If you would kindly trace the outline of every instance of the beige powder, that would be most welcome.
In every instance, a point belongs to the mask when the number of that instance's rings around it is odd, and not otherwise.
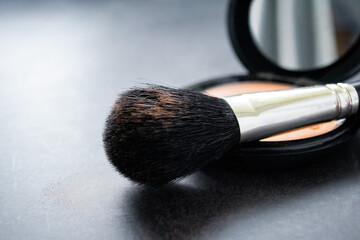
[[[247,81],[245,82],[239,82],[226,84],[206,89],[204,92],[209,95],[217,97],[223,97],[240,94],[247,93],[269,91],[287,89],[297,87],[289,84],[271,82],[251,81]],[[304,139],[321,135],[329,132],[335,129],[341,125],[341,122],[334,120],[332,121],[310,125],[292,130],[281,133],[262,140],[261,141],[271,142],[280,141],[288,141]]]

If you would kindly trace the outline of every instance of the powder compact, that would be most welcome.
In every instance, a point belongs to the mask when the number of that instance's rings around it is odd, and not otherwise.
[[[356,0],[311,0],[307,1],[297,0],[292,1],[268,0],[230,0],[228,12],[228,29],[233,48],[240,61],[249,71],[249,75],[231,76],[209,80],[190,86],[189,89],[203,92],[211,96],[222,97],[245,93],[268,91],[285,89],[336,82],[352,82],[351,78],[360,71],[360,18],[358,14],[360,10],[360,2]],[[216,163],[232,167],[259,168],[285,168],[307,163],[323,157],[343,147],[356,133],[359,127],[359,115],[349,118],[325,122],[321,122],[282,133],[252,143],[243,143],[231,153]]]

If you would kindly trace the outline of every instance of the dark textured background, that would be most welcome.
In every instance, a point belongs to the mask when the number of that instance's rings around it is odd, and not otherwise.
[[[360,198],[359,157],[360,136],[351,142],[350,146],[311,166],[280,172],[232,172],[228,170],[211,168],[193,175],[174,185],[157,189],[145,189],[125,179],[114,171],[105,158],[101,137],[104,121],[117,94],[134,85],[147,82],[179,87],[210,78],[245,72],[232,51],[225,28],[226,1],[193,0],[117,1],[0,1],[0,239],[263,239],[360,239]]]

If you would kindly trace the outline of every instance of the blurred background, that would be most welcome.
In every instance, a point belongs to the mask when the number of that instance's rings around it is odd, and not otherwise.
[[[247,72],[235,56],[228,39],[226,21],[228,1],[206,0],[117,0],[94,0],[90,1],[72,0],[0,0],[0,239],[273,239],[340,239],[346,235],[348,239],[357,239],[360,235],[358,226],[360,197],[359,170],[357,146],[347,149],[314,166],[279,172],[235,172],[214,168],[199,172],[173,185],[154,190],[141,187],[120,176],[107,161],[102,146],[102,133],[105,119],[117,95],[130,87],[144,83],[154,83],[174,87],[183,87],[206,79]],[[352,146],[360,145],[357,137]]]
[[[121,0],[117,1],[45,0],[0,0],[0,185],[0,239],[73,239],[77,238],[98,239],[103,238],[138,239],[132,229],[130,237],[124,237],[130,230],[125,223],[119,224],[118,219],[127,218],[123,210],[125,192],[136,186],[115,172],[107,161],[102,146],[102,133],[105,119],[117,95],[135,85],[154,83],[168,86],[181,87],[209,78],[243,71],[233,53],[227,37],[225,18],[227,1],[169,1],[165,0],[145,1]]]

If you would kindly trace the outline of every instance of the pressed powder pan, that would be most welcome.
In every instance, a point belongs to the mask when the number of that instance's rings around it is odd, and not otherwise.
[[[341,148],[345,144],[355,135],[359,127],[359,122],[358,115],[350,118],[322,123],[314,124],[266,138],[259,141],[248,143],[243,143],[231,153],[214,164],[232,168],[259,169],[278,169],[294,167],[301,165],[307,164],[316,160],[325,158]],[[277,90],[289,88],[323,84],[316,81],[303,78],[295,78],[279,76],[271,74],[261,74],[257,75],[234,76],[215,79],[207,81],[188,87],[189,89],[203,92],[207,94],[219,97],[240,93]]]
[[[283,83],[272,82],[250,81],[244,81],[242,82],[230,83],[213,87],[208,88],[203,91],[206,94],[216,97],[224,97],[241,94],[248,93],[270,91],[288,89],[297,87],[294,85]],[[334,120],[327,122],[314,124],[296,129],[288,131],[260,140],[264,142],[289,141],[304,139],[322,135],[331,131],[342,125],[343,120]]]

